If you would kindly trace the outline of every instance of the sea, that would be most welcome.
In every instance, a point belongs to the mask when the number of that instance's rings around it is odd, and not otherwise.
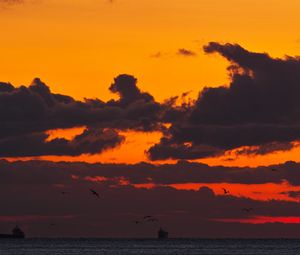
[[[126,240],[128,239],[38,239],[8,240],[2,239],[0,242],[0,255],[101,255],[117,255],[145,254],[178,255],[176,254],[192,255],[196,254],[203,255],[210,255],[214,254],[223,255],[231,255],[235,254],[244,255],[266,255],[270,254],[275,255],[279,254],[281,255],[300,254],[300,240],[292,239],[238,239],[171,239],[165,240],[143,239],[139,240],[135,239]]]

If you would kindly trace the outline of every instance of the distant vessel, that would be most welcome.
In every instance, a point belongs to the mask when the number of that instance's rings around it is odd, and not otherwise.
[[[0,234],[0,239],[6,238],[15,239],[23,239],[25,238],[25,234],[20,228],[17,224],[13,230],[12,229],[12,234]]]
[[[168,237],[168,232],[167,232],[161,228],[160,228],[158,232],[158,239],[167,239]]]

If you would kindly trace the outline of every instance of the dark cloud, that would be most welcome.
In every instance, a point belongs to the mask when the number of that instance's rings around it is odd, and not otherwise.
[[[40,79],[35,79],[29,87],[22,86],[16,89],[12,84],[4,83],[0,83],[0,119],[1,121],[0,132],[1,155],[6,157],[33,155],[63,155],[64,151],[68,155],[77,155],[81,153],[95,153],[96,150],[100,151],[104,148],[119,144],[122,139],[118,138],[116,133],[112,141],[105,140],[109,146],[103,145],[102,134],[100,139],[94,130],[99,129],[99,135],[105,129],[112,129],[124,130],[129,129],[147,131],[160,130],[163,128],[160,123],[161,117],[171,106],[161,104],[155,101],[153,97],[149,94],[141,91],[136,85],[137,81],[133,76],[127,75],[119,75],[109,89],[113,92],[119,94],[119,99],[106,102],[96,99],[86,99],[82,101],[75,100],[70,96],[52,93],[47,85],[43,83]],[[53,129],[79,127],[81,126],[87,126],[89,130],[93,130],[93,134],[89,131],[89,138],[93,137],[94,141],[88,140],[98,149],[91,149],[91,144],[87,145],[86,132],[79,136],[73,141],[68,141],[64,139],[56,139],[52,141],[47,141],[47,136],[44,132]],[[85,137],[84,146],[78,141]],[[27,148],[26,144],[31,144],[31,148]],[[95,143],[99,143],[98,148]]]
[[[160,112],[161,106],[159,103],[155,102],[152,96],[146,93],[142,93],[136,86],[136,81],[134,77],[122,75],[115,80],[115,82],[111,87],[112,91],[120,95],[120,100],[111,100],[106,103],[98,99],[85,99],[85,101],[78,101],[69,96],[52,93],[48,87],[38,79],[34,80],[31,86],[27,87],[23,86],[16,88],[9,84],[0,83],[0,119],[3,124],[0,128],[0,136],[5,137],[59,128],[67,128],[85,125],[99,125],[108,128],[115,128],[124,129],[128,128],[137,129],[144,129],[143,123],[147,121],[155,123],[155,119]]]
[[[289,150],[296,145],[292,142],[300,140],[300,89],[299,85],[300,75],[300,59],[296,57],[287,57],[283,59],[275,59],[264,53],[256,53],[250,52],[235,44],[221,44],[213,42],[204,47],[205,53],[219,53],[232,64],[228,68],[231,80],[228,87],[206,88],[201,92],[195,104],[190,107],[185,117],[185,121],[174,122],[166,136],[162,139],[160,143],[150,148],[149,153],[151,159],[182,158],[191,159],[212,156],[217,156],[229,150],[247,146],[238,152],[242,154],[265,154],[277,151]]]
[[[0,157],[18,157],[31,156],[54,155],[64,155],[77,156],[83,154],[97,154],[107,149],[115,147],[123,143],[124,137],[118,135],[114,130],[92,129],[86,129],[82,134],[75,136],[75,138],[70,141],[62,138],[58,138],[48,141],[49,135],[42,133],[38,133],[21,136],[17,136],[0,140]]]
[[[112,100],[108,102],[108,104],[115,105],[123,107],[125,107],[129,105],[134,102],[141,101],[148,103],[150,102],[154,102],[154,99],[150,94],[146,93],[142,93],[138,87],[137,86],[137,79],[132,76],[124,74],[123,75],[119,75],[116,79],[115,77],[115,81],[109,88],[111,92],[116,93],[120,96],[120,100],[116,101]]]
[[[69,163],[65,162],[29,161],[8,162],[3,159],[0,163],[0,185],[15,185],[23,183],[27,183],[31,185],[47,184],[68,183],[72,182],[71,176],[76,176],[76,179],[82,181],[97,181],[109,184],[119,184],[121,180],[133,185],[144,184],[164,185],[177,184],[199,183],[203,184],[218,183],[247,184],[257,184],[278,183],[287,182],[295,186],[300,185],[300,178],[299,176],[300,164],[293,162],[286,162],[285,164],[253,168],[247,167],[223,167],[219,166],[213,167],[204,164],[181,161],[175,164],[166,164],[156,165],[147,163],[143,163],[131,165],[123,164],[92,164],[80,162]],[[274,167],[277,171],[271,171]]]
[[[147,152],[148,157],[152,160],[162,160],[170,158],[175,159],[195,159],[221,155],[224,153],[224,150],[221,150],[212,146],[206,145],[193,145],[190,143],[177,143],[172,140],[173,136],[171,139],[163,137],[160,141],[160,143],[155,145],[150,148]]]
[[[9,83],[0,82],[0,91],[1,93],[6,92],[12,92],[14,89],[13,85],[12,85]]]
[[[300,192],[298,191],[289,191],[287,192],[286,192],[281,193],[289,196],[289,197],[294,198],[300,198]]]

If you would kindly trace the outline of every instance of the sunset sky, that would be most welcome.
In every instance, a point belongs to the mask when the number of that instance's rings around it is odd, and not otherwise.
[[[0,233],[10,231],[15,222],[19,223],[30,236],[51,236],[154,237],[158,227],[163,226],[175,237],[300,237],[300,160],[300,33],[300,2],[296,0],[109,0],[0,0],[0,21],[1,27],[0,60]],[[159,223],[144,222],[140,227],[132,222],[150,214],[158,218]],[[90,189],[97,190],[101,196],[99,200],[91,194]],[[57,228],[48,228],[55,223]]]

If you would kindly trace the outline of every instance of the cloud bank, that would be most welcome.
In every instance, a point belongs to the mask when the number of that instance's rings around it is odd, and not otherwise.
[[[165,165],[157,166],[149,164],[126,165],[106,164],[71,163],[61,162],[57,163],[44,161],[16,162],[12,163],[2,160],[0,164],[0,202],[2,206],[0,214],[0,231],[8,230],[17,220],[26,231],[29,236],[57,236],[80,237],[84,236],[121,237],[155,237],[157,229],[162,226],[170,231],[172,237],[256,237],[295,237],[300,235],[299,225],[300,219],[298,215],[300,204],[296,202],[275,200],[271,198],[265,201],[255,200],[245,197],[236,197],[232,195],[218,195],[211,189],[204,186],[212,182],[221,182],[264,183],[270,181],[279,182],[284,177],[299,184],[298,174],[299,164],[291,162],[283,165],[275,166],[282,172],[278,175],[263,167],[255,169],[241,168],[210,167],[206,165],[184,162],[173,165]],[[178,190],[165,184],[177,183],[202,182],[203,186],[196,190]],[[132,222],[141,219],[146,215],[152,215],[158,218],[159,222],[137,225]],[[151,188],[139,188],[136,184],[144,184],[148,182],[157,184]],[[91,188],[97,191],[100,195],[100,199],[96,199],[88,192]],[[249,212],[245,212],[243,208],[254,208]],[[254,226],[251,222],[261,222]],[[226,186],[230,191],[230,183]],[[50,223],[56,226],[50,228]]]

